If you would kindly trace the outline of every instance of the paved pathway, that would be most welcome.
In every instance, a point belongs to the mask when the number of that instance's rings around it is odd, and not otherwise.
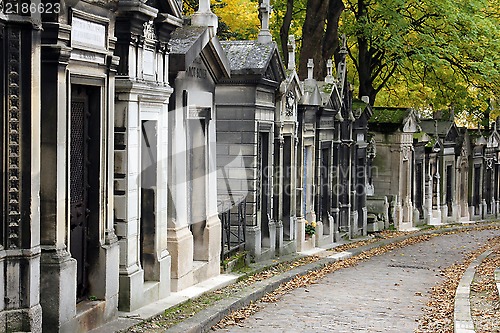
[[[270,304],[238,326],[226,328],[218,331],[225,332],[263,332],[310,333],[329,332],[413,332],[417,327],[417,321],[428,298],[431,287],[441,280],[439,273],[440,269],[447,267],[456,262],[462,261],[463,255],[478,248],[489,238],[500,235],[499,231],[489,230],[487,231],[475,231],[436,237],[429,241],[413,245],[378,256],[351,268],[340,270],[330,274],[317,284],[298,289],[282,297],[279,302]]]

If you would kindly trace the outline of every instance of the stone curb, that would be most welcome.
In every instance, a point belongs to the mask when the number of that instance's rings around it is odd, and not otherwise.
[[[454,305],[454,333],[473,333],[475,332],[473,319],[472,318],[470,306],[470,289],[475,273],[477,266],[479,266],[484,259],[492,253],[492,250],[487,250],[477,257],[469,266],[464,273],[460,281],[456,291]]]
[[[479,224],[471,224],[463,226],[443,227],[445,228],[425,230],[397,237],[385,239],[369,244],[362,246],[321,259],[316,262],[301,266],[284,273],[256,283],[246,288],[229,298],[219,301],[215,304],[163,332],[168,333],[201,333],[210,331],[211,327],[215,325],[226,316],[232,312],[242,308],[259,299],[278,288],[280,284],[290,281],[297,275],[303,275],[310,271],[318,270],[329,263],[342,260],[362,253],[369,250],[423,235],[437,234],[474,228],[499,225],[497,223],[483,223]],[[455,331],[461,333],[466,331]]]

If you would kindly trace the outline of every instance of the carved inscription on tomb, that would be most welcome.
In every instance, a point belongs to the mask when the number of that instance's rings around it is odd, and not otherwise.
[[[154,75],[154,51],[147,49],[145,49],[143,55],[143,73],[146,75]]]
[[[207,71],[206,69],[192,66],[186,70],[186,75],[189,77],[200,79],[207,79],[208,75]]]
[[[73,17],[72,22],[71,35],[72,45],[79,45],[97,49],[106,50],[106,26],[103,24],[93,22],[77,17]]]

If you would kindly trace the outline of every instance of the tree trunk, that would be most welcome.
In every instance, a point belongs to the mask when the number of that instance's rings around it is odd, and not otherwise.
[[[369,96],[370,100],[370,104],[373,105],[377,94],[375,88],[373,87],[372,72],[372,60],[369,49],[368,44],[365,38],[359,36],[358,41],[358,64],[359,86],[359,92],[358,97],[361,99],[362,96]]]
[[[287,0],[287,5],[285,15],[283,19],[283,23],[280,29],[280,39],[283,57],[284,59],[285,66],[288,67],[288,38],[290,27],[293,17],[293,10],[294,0]]]
[[[338,33],[339,21],[341,15],[345,8],[344,4],[342,0],[330,0],[327,21],[327,25],[324,38],[323,53],[323,57],[325,64],[327,60],[333,58],[331,57],[335,55],[336,60],[338,58],[337,56],[339,49],[339,37]],[[326,75],[326,65],[323,65],[323,72],[321,78],[324,78]]]
[[[372,56],[367,39],[362,35],[358,35],[358,66],[359,88],[358,98],[362,98],[364,96],[368,96],[370,104],[374,105],[375,100],[377,92],[373,86],[373,81],[372,74],[373,70],[372,61],[373,61]],[[362,21],[364,16],[367,16],[367,8],[365,0],[358,0],[358,11],[356,14],[357,23],[358,22]]]
[[[342,0],[308,0],[306,10],[306,16],[303,27],[302,47],[301,47],[299,67],[299,77],[303,79],[307,78],[307,62],[311,57],[314,61],[314,78],[318,80],[323,80],[326,75],[326,66],[327,60],[332,58],[339,46],[338,35],[338,25],[340,16],[344,9],[344,4]]]
[[[313,74],[315,78],[319,79],[320,72],[323,62],[322,55],[326,17],[329,1],[327,0],[308,0],[306,8],[306,15],[303,26],[302,33],[302,43],[299,62],[299,78],[303,80],[307,78],[308,69],[307,67],[308,59],[314,59],[314,70]]]

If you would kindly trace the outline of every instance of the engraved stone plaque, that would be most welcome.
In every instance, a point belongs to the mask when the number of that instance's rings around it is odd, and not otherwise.
[[[76,17],[72,17],[72,23],[71,36],[72,46],[84,46],[96,49],[106,50],[106,26],[102,24],[93,22]]]

